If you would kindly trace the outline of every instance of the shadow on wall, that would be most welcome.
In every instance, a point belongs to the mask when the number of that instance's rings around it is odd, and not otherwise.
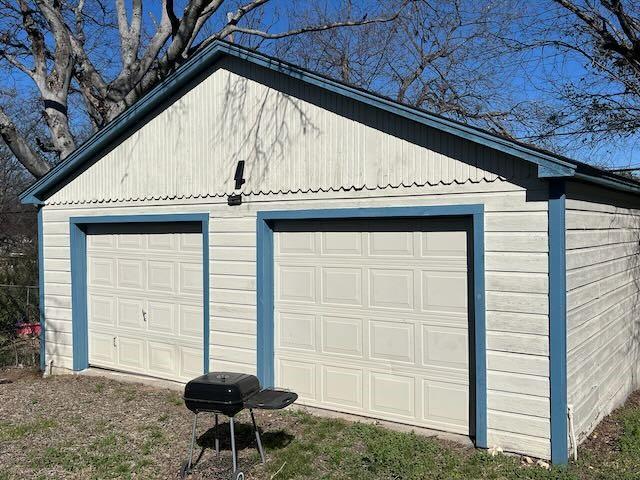
[[[145,119],[127,127],[121,138],[111,142],[103,153],[87,162],[64,181],[60,188],[72,181],[102,157],[120,145],[125,158],[117,173],[120,189],[108,185],[109,177],[91,179],[97,188],[86,188],[93,200],[113,200],[119,194],[124,199],[179,197],[220,196],[233,192],[233,178],[238,160],[246,161],[244,193],[273,192],[310,192],[488,182],[503,179],[527,189],[530,200],[545,200],[531,197],[533,190],[547,190],[538,179],[535,165],[330,91],[313,86],[297,78],[227,56],[180,88],[175,95],[165,97]],[[220,69],[231,73],[220,77],[218,96],[212,101],[210,90],[194,101],[213,102],[198,108],[184,95]],[[140,129],[163,112],[167,112],[163,122],[143,134]],[[185,153],[189,142],[202,142],[193,152],[203,157],[195,160]],[[146,161],[139,174],[134,164],[141,155]],[[342,120],[334,121],[318,112],[331,112]],[[154,170],[155,160],[166,162],[159,170]],[[137,137],[122,145],[132,134]],[[375,135],[376,130],[387,135]]]
[[[317,138],[321,136],[320,127],[315,124],[305,110],[305,105],[298,99],[288,94],[269,88],[265,89],[261,92],[254,87],[249,79],[239,76],[227,75],[226,80],[223,107],[215,129],[215,134],[210,141],[210,148],[214,148],[213,142],[220,142],[225,138],[233,138],[235,148],[229,161],[234,164],[241,160],[251,160],[251,176],[260,184],[267,178],[273,165],[279,165],[284,159],[291,144],[303,136],[311,135]],[[224,180],[226,184],[232,180],[234,171],[232,168],[227,168],[228,176]]]

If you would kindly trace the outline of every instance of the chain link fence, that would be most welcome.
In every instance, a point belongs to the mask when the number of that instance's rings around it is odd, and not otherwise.
[[[39,320],[39,286],[27,285],[20,285],[0,284],[0,366],[35,366],[39,364],[40,325]]]

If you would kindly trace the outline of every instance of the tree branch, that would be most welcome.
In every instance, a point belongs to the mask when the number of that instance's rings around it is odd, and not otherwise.
[[[0,135],[11,151],[16,157],[34,177],[39,178],[46,174],[50,169],[50,165],[39,155],[35,152],[24,138],[18,131],[14,124],[0,106]]]

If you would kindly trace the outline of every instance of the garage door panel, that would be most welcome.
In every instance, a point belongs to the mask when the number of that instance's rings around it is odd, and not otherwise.
[[[138,329],[142,330],[145,329],[143,312],[145,309],[145,304],[143,300],[138,298],[123,298],[121,297],[117,299],[117,327],[129,329]]]
[[[382,321],[370,320],[369,325],[370,351],[370,357],[372,360],[393,361],[414,363],[414,325],[395,321]]]
[[[174,238],[176,235],[178,238],[178,247],[181,252],[190,253],[194,253],[198,254],[202,252],[202,235],[183,234],[174,234]]]
[[[467,285],[467,278],[465,273],[459,273],[436,271],[422,271],[422,309],[426,311],[432,310],[433,311],[459,313],[466,313],[468,300]]]
[[[467,433],[468,417],[468,387],[456,385],[425,380],[422,382],[423,388],[423,419],[428,422],[439,423],[448,430],[460,433]]]
[[[145,341],[139,338],[118,335],[117,340],[117,350],[118,366],[133,370],[134,371],[145,371],[145,364],[146,348]]]
[[[422,256],[426,257],[435,256],[440,256],[465,257],[467,253],[467,236],[465,232],[457,231],[436,231],[432,232],[424,232],[422,236]]]
[[[179,346],[180,364],[180,376],[184,378],[192,378],[202,374],[203,364],[203,352],[201,347],[193,347]]]
[[[329,366],[321,366],[322,398],[322,402],[347,407],[363,408],[363,371],[360,369]]]
[[[276,384],[299,392],[300,403],[460,433],[468,433],[469,417],[468,283],[467,230],[449,231],[445,221],[438,221],[432,230],[429,222],[333,221],[275,225],[275,258]]]
[[[359,268],[338,268],[326,267],[321,269],[322,282],[321,287],[322,292],[321,297],[323,303],[328,304],[338,304],[352,306],[362,306],[363,302],[362,293],[362,270]]]
[[[147,248],[151,250],[166,251],[174,251],[176,247],[175,244],[175,234],[158,234],[154,235],[149,235],[147,241]]]
[[[88,309],[89,321],[98,324],[109,326],[115,326],[116,320],[116,300],[113,296],[89,295]]]
[[[466,369],[468,366],[468,334],[467,329],[460,329],[446,328],[430,325],[422,325],[422,349],[423,355],[422,362],[424,366],[453,367],[451,368]]]
[[[112,259],[94,258],[90,258],[90,273],[88,276],[88,286],[96,285],[108,287],[115,287],[115,263]]]
[[[87,238],[87,248],[92,250],[104,248],[105,249],[113,249],[116,243],[116,237],[109,235],[89,235]]]
[[[314,255],[316,252],[315,232],[289,232],[286,237],[282,238],[282,241],[278,243],[277,253],[284,255],[290,254],[301,255]]]
[[[322,329],[322,342],[321,351],[325,353],[339,355],[345,355],[362,358],[363,354],[363,319],[351,317],[342,317],[326,315],[321,317]]]
[[[203,330],[203,310],[201,306],[183,305],[179,305],[179,312],[180,324],[179,333],[181,336],[197,338],[202,338]]]
[[[126,225],[117,225],[113,229],[101,228],[88,234],[88,242],[89,364],[150,375],[168,379],[185,381],[203,372],[203,309],[202,234],[195,232],[163,232],[164,226],[154,225],[147,232],[124,233]]]
[[[316,367],[315,363],[299,361],[300,360],[279,360],[276,365],[278,372],[279,385],[284,388],[294,390],[302,400],[316,400]]]
[[[403,309],[410,310],[414,309],[414,272],[410,270],[384,269],[369,269],[369,281],[370,289],[369,302],[372,307],[381,308]]]
[[[117,236],[117,246],[119,250],[126,249],[142,249],[146,247],[145,235],[140,234],[121,234]]]
[[[306,314],[281,312],[276,319],[276,328],[278,343],[280,347],[313,351],[317,349],[316,338],[316,325],[315,316]]]
[[[320,254],[329,256],[334,255],[343,255],[358,256],[362,255],[362,239],[359,232],[323,232],[314,235],[320,235],[322,248]]]
[[[177,347],[175,344],[152,341],[148,341],[148,368],[150,372],[160,375],[170,373],[174,374],[178,372],[177,363]]]
[[[280,268],[278,274],[278,285],[279,299],[285,301],[301,302],[316,303],[315,273],[315,266],[291,266]]]
[[[372,256],[402,256],[409,257],[414,255],[414,236],[413,232],[372,232],[368,233],[369,241],[369,254]]]
[[[147,289],[159,292],[174,293],[175,289],[175,264],[171,262],[152,260],[147,261],[147,276],[148,280]]]
[[[114,345],[114,337],[110,334],[97,332],[93,332],[90,337],[89,348],[93,359],[98,362],[106,366],[115,366],[116,362],[116,358],[115,358],[117,351]]]
[[[145,288],[145,263],[143,260],[127,259],[119,258],[116,260],[117,266],[117,287],[123,289],[134,289],[141,290]]]
[[[413,377],[377,372],[370,372],[370,406],[371,410],[378,413],[415,418],[415,380]]]
[[[151,300],[147,302],[148,310],[147,322],[149,331],[160,333],[173,334],[175,330],[176,305],[171,303],[162,302],[155,300]]]
[[[202,291],[203,274],[202,269],[202,262],[196,264],[186,263],[180,263],[180,274],[179,293],[188,294],[194,294],[201,295]]]

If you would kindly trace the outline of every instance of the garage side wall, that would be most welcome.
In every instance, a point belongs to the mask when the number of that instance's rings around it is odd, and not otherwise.
[[[485,260],[488,396],[488,444],[512,451],[548,458],[550,454],[548,355],[548,258],[546,185],[541,184],[528,190],[505,181],[461,185],[390,189],[345,193],[246,196],[243,206],[230,207],[223,201],[204,203],[181,201],[114,202],[100,205],[46,205],[43,214],[45,270],[46,360],[53,360],[55,367],[72,369],[71,284],[69,258],[69,217],[83,215],[119,215],[208,212],[210,216],[210,287],[211,329],[210,368],[256,373],[256,215],[258,211],[275,210],[470,204],[483,204],[485,211]]]
[[[566,239],[567,257],[568,403],[574,405],[575,425],[578,441],[583,441],[601,419],[622,403],[631,392],[639,387],[640,359],[639,339],[640,335],[639,301],[640,271],[639,245],[640,235],[640,204],[633,198],[572,181],[567,187],[566,216],[567,235]]]

